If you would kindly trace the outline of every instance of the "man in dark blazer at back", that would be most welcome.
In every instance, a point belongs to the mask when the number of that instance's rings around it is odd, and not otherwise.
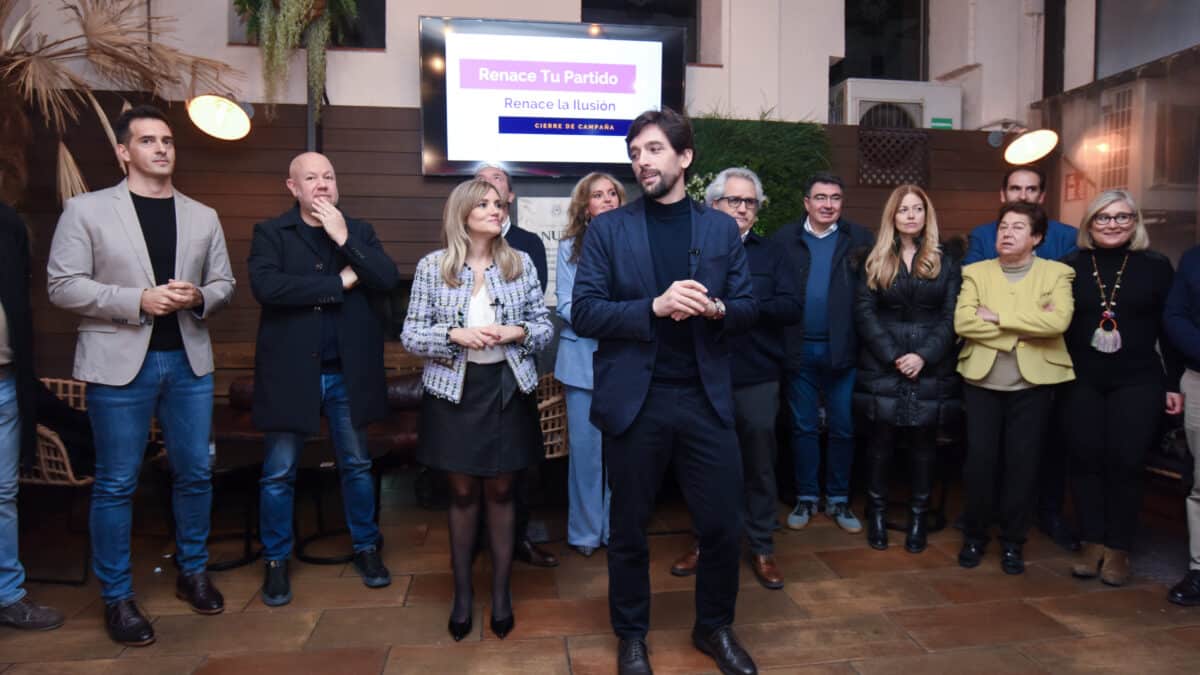
[[[340,477],[345,515],[353,546],[353,566],[368,588],[386,587],[391,579],[378,550],[380,535],[374,516],[376,503],[365,427],[388,414],[383,346],[384,321],[372,308],[369,292],[389,293],[399,282],[398,271],[367,222],[345,217],[338,207],[339,195],[335,171],[326,156],[311,151],[293,158],[286,183],[297,204],[281,216],[255,226],[248,263],[252,293],[262,308],[256,347],[253,423],[264,433],[265,453],[260,493],[260,528],[265,564],[262,600],[268,606],[286,605],[292,599],[287,564],[293,545],[294,484],[299,455],[307,437],[319,431],[321,414],[326,417]]]
[[[650,591],[646,530],[666,467],[672,459],[700,541],[693,645],[716,660],[722,673],[758,672],[732,631],[737,593],[742,501],[742,465],[735,428],[729,336],[749,330],[758,316],[746,256],[735,220],[726,214],[691,200],[685,192],[685,171],[693,160],[694,146],[690,122],[674,110],[647,111],[633,121],[626,137],[628,154],[645,197],[596,217],[585,236],[573,294],[573,326],[578,335],[597,339],[591,421],[602,431],[604,459],[612,492],[608,559],[610,617],[619,643],[619,673],[651,673],[644,637],[649,627]]]
[[[516,223],[511,210],[516,196],[512,189],[511,176],[504,168],[491,164],[486,164],[477,169],[475,177],[487,181],[495,187],[506,206],[505,219],[501,229],[502,235],[510,246],[529,255],[535,266],[542,291],[546,291],[548,283],[547,255],[544,245],[537,234],[521,228]],[[556,567],[559,563],[556,556],[534,544],[528,535],[530,513],[525,495],[523,470],[518,477],[518,482],[514,489],[515,518],[514,529],[515,542],[514,555],[516,559],[531,565],[542,567]]]

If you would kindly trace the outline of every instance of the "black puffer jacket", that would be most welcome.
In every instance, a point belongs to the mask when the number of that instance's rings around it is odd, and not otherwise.
[[[902,427],[944,425],[955,421],[961,412],[961,381],[956,372],[957,340],[953,327],[953,315],[961,283],[961,269],[958,261],[943,255],[939,276],[931,281],[914,277],[902,266],[891,288],[875,292],[868,288],[865,271],[858,285],[854,312],[860,347],[854,401],[856,412],[867,420],[883,422]],[[894,366],[894,360],[907,353],[915,353],[926,361],[915,382],[904,376]]]

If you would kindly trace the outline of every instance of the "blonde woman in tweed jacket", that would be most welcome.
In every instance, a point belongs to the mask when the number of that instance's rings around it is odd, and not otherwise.
[[[427,255],[418,263],[401,340],[407,351],[425,358],[418,462],[447,472],[450,489],[449,525],[455,594],[447,629],[457,642],[471,632],[473,597],[471,566],[481,504],[486,508],[487,534],[492,554],[492,632],[503,639],[514,625],[509,584],[514,544],[513,480],[515,473],[538,461],[543,452],[535,395],[537,373],[533,355],[547,346],[554,334],[533,263],[529,256],[510,247],[500,233],[506,206],[493,186],[479,179],[459,184],[449,196],[444,212],[444,248]]]

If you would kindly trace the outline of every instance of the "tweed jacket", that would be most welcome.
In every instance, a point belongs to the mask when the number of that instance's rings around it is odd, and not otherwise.
[[[466,264],[459,272],[460,285],[456,288],[448,286],[442,278],[440,268],[446,249],[439,249],[422,258],[416,267],[408,310],[400,336],[404,349],[425,359],[422,381],[426,392],[458,404],[461,400],[469,351],[450,341],[449,332],[455,328],[465,327],[470,299],[473,293],[474,275]],[[497,312],[497,323],[504,325],[521,325],[527,336],[523,342],[503,345],[506,361],[515,375],[520,391],[530,393],[537,387],[538,376],[533,354],[545,348],[553,338],[553,328],[532,260],[526,253],[517,250],[523,265],[523,272],[516,280],[504,281],[498,267],[491,265],[483,273]]]

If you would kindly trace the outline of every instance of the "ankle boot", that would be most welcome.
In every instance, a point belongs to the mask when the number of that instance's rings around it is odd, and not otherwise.
[[[886,550],[888,546],[888,541],[886,517],[886,509],[887,503],[885,497],[872,490],[868,492],[867,519],[867,540],[870,547],[876,550]]]
[[[911,553],[921,553],[927,548],[927,537],[926,518],[929,500],[928,495],[914,495],[910,499],[910,511],[905,540],[905,549]]]
[[[910,507],[910,512],[905,541],[905,549],[911,553],[921,553],[927,548],[927,527],[926,516],[928,512],[932,487],[934,464],[934,448],[913,448]]]

